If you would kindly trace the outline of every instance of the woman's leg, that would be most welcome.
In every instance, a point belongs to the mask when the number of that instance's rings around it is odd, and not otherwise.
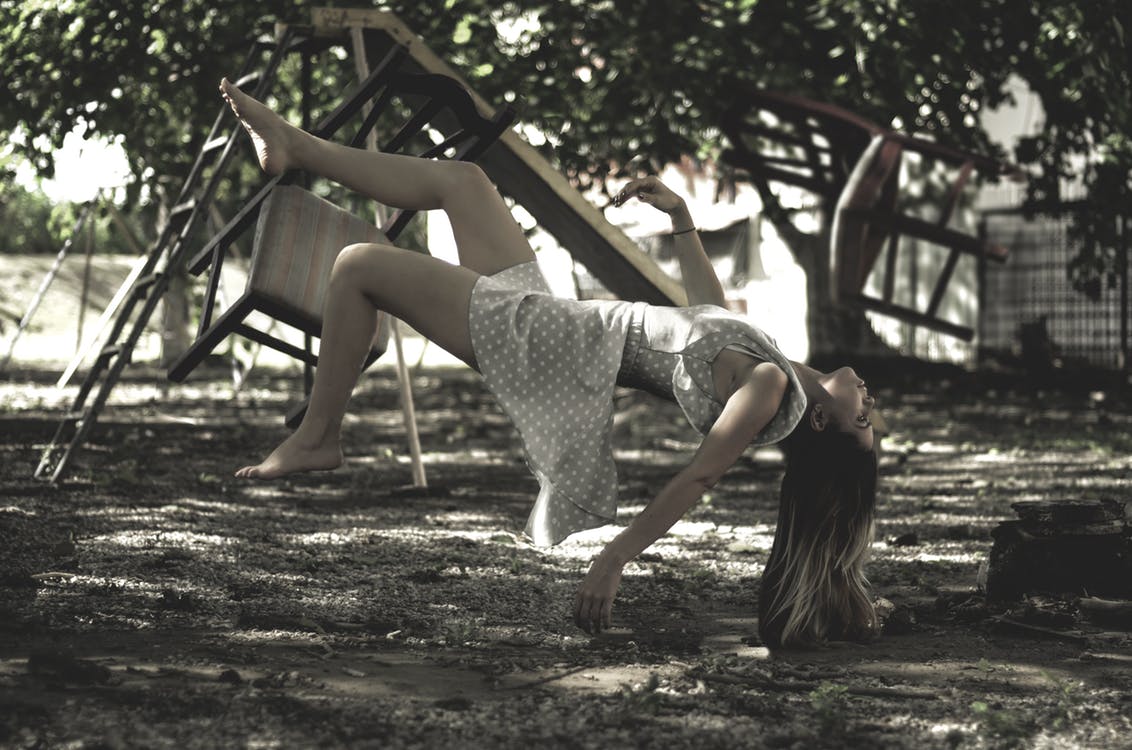
[[[334,264],[327,296],[318,366],[307,412],[299,428],[258,465],[244,467],[236,472],[237,477],[271,479],[294,472],[332,469],[341,465],[340,430],[345,410],[371,344],[379,308],[402,319],[423,335],[476,368],[468,326],[468,307],[472,289],[479,275],[469,270],[422,254],[386,245],[358,244],[345,248]]]
[[[261,103],[245,94],[225,79],[221,85],[221,91],[252,138],[262,167],[270,174],[277,174],[289,168],[299,168],[331,179],[388,206],[416,210],[442,209],[449,215],[462,265],[480,274],[489,275],[508,267],[535,259],[534,255],[521,229],[516,223],[498,193],[479,167],[465,162],[437,161],[351,148],[320,139],[289,124]]]

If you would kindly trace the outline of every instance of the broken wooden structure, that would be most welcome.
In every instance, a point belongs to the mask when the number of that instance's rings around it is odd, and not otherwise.
[[[1011,504],[1020,518],[1000,523],[992,532],[994,542],[989,554],[985,586],[988,599],[996,601],[1013,601],[1027,595],[1040,593],[1089,597],[1132,598],[1132,530],[1125,516],[1125,502],[1116,500],[1086,501],[1024,501]]]
[[[893,131],[839,107],[793,95],[759,90],[738,93],[723,117],[723,129],[731,145],[723,154],[723,160],[742,171],[765,198],[774,195],[771,184],[790,186],[812,193],[833,217],[830,238],[833,301],[859,307],[966,340],[973,338],[973,329],[941,318],[939,307],[961,254],[1002,262],[1006,256],[1005,248],[984,245],[978,238],[949,227],[963,192],[976,170],[991,176],[1006,172],[1007,168],[992,159]],[[948,254],[925,309],[895,301],[895,270],[901,237],[914,238],[945,249]],[[902,165],[909,152],[950,167],[947,189],[932,222],[912,215],[900,206]],[[882,268],[881,297],[866,293],[867,279]],[[766,206],[776,224],[789,219],[773,215],[781,206]],[[878,262],[883,250],[887,252],[883,268]]]

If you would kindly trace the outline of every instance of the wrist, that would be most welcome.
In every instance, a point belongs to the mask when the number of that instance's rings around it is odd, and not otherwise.
[[[622,569],[629,561],[625,556],[617,543],[616,538],[602,549],[595,562],[602,565],[606,565],[617,569],[618,570]]]
[[[690,213],[685,203],[683,201],[669,213],[672,224],[673,233],[684,232],[695,229],[695,225],[693,221]]]

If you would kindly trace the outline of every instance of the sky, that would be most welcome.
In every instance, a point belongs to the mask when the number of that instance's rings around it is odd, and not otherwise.
[[[65,136],[63,147],[55,152],[56,171],[53,179],[41,181],[38,186],[53,202],[84,202],[93,198],[99,189],[114,188],[125,184],[128,178],[128,163],[123,149],[116,143],[97,137],[84,140],[77,132],[73,131]],[[28,163],[19,163],[16,169],[16,182],[31,190],[38,188],[33,168]]]

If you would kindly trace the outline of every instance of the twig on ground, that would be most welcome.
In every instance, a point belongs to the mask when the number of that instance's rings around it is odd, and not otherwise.
[[[514,690],[525,689],[549,683],[563,678],[592,668],[590,665],[584,665],[565,670],[556,674],[547,676],[530,682],[525,681],[518,684],[500,688],[503,690]]]
[[[995,616],[990,619],[1007,627],[1030,633],[1054,638],[1082,645],[1087,645],[1089,641],[1085,634],[1073,633],[1046,627],[1025,623],[1003,616]]]

